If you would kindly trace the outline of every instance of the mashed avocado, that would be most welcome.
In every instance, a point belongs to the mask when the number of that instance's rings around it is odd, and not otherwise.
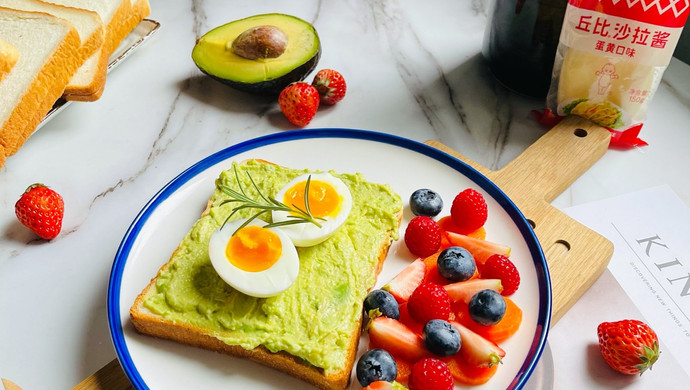
[[[171,320],[211,329],[219,340],[249,349],[262,345],[272,352],[285,351],[329,372],[338,371],[345,365],[347,348],[351,336],[361,317],[361,306],[367,292],[375,283],[374,269],[381,244],[390,232],[391,239],[398,239],[398,220],[396,214],[402,210],[401,198],[388,186],[368,182],[359,174],[338,174],[331,172],[348,186],[353,196],[353,209],[346,222],[331,238],[313,247],[298,248],[300,269],[296,282],[282,294],[268,298],[255,298],[236,291],[219,277],[211,264],[208,253],[208,242],[213,232],[217,229],[234,207],[232,203],[218,206],[228,197],[216,188],[209,212],[195,223],[171,258],[169,266],[158,275],[155,291],[146,297],[144,305],[150,310]],[[257,196],[245,172],[249,173],[264,195],[273,196],[291,179],[308,171],[285,168],[252,160],[236,165],[242,185],[251,196]],[[233,168],[222,173],[216,182],[238,189]],[[247,217],[252,213],[244,209],[238,217]]]

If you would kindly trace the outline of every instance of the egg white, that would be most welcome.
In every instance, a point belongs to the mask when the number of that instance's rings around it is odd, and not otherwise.
[[[296,247],[304,247],[316,245],[326,240],[338,230],[343,225],[351,211],[353,202],[351,194],[348,187],[339,179],[328,173],[312,173],[299,176],[287,183],[276,195],[275,199],[282,202],[286,192],[299,182],[306,181],[309,176],[311,176],[311,181],[321,181],[330,184],[341,197],[340,211],[334,216],[324,217],[324,220],[317,220],[321,227],[311,223],[302,223],[284,226],[280,227],[290,238]],[[274,223],[292,219],[286,211],[272,211],[272,218]],[[298,206],[303,209],[303,204]]]
[[[282,252],[280,258],[268,269],[257,272],[248,272],[237,267],[228,260],[225,252],[227,244],[233,234],[246,220],[235,220],[228,222],[212,234],[209,243],[209,254],[213,267],[221,278],[232,287],[245,294],[256,297],[268,297],[276,295],[290,287],[296,279],[299,271],[299,258],[295,247],[288,236],[280,228],[268,228],[279,237],[282,245]],[[266,222],[256,219],[247,225],[265,226]]]

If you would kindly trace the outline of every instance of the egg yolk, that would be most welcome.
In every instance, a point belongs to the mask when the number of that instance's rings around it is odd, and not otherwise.
[[[310,214],[315,217],[325,217],[337,215],[340,209],[342,198],[334,188],[327,182],[315,180],[310,180],[308,198]],[[304,210],[305,208],[305,193],[306,181],[302,181],[289,188],[285,193],[283,203],[289,206],[294,206]]]
[[[249,272],[256,272],[263,271],[271,267],[280,258],[282,251],[282,244],[280,239],[274,232],[259,226],[246,226],[237,231],[230,239],[226,247],[226,256],[230,263],[242,270]]]

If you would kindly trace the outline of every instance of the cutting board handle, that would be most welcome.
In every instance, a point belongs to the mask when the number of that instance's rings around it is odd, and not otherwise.
[[[604,128],[578,117],[568,117],[546,133],[517,157],[502,168],[489,174],[493,180],[499,184],[503,190],[512,194],[540,194],[544,201],[551,202],[606,153],[610,139],[610,132]]]

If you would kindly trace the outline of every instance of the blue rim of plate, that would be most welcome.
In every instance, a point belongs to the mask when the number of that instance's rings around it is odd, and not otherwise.
[[[500,204],[517,226],[535,262],[540,298],[536,331],[526,360],[508,389],[521,389],[526,383],[538,363],[547,339],[551,316],[552,304],[552,296],[551,285],[547,263],[539,242],[528,221],[508,196],[484,175],[460,160],[428,145],[399,136],[367,130],[336,128],[319,128],[288,131],[254,138],[231,146],[206,157],[179,174],[154,195],[139,213],[127,230],[115,256],[110,276],[107,297],[107,310],[109,327],[113,344],[121,367],[134,387],[140,390],[149,389],[135,366],[129,353],[121,324],[120,307],[120,296],[123,271],[133,245],[139,233],[154,210],[178,189],[194,177],[212,166],[233,156],[262,146],[296,140],[315,138],[346,138],[366,140],[388,144],[414,151],[440,162],[456,170],[478,185]]]

